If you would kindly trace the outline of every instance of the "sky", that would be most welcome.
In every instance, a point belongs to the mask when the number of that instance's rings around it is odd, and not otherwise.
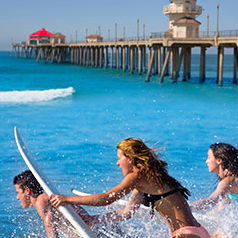
[[[115,23],[117,23],[117,38],[123,38],[123,30],[124,26],[126,37],[135,37],[137,34],[137,19],[139,19],[139,30],[141,37],[143,33],[143,23],[145,26],[145,35],[148,36],[153,32],[165,32],[168,28],[168,16],[163,15],[163,6],[169,5],[169,0],[122,0],[118,1],[112,0],[104,0],[100,1],[92,0],[43,0],[39,1],[21,0],[0,0],[0,50],[11,50],[11,43],[20,43],[27,40],[29,35],[43,27],[47,30],[53,33],[59,32],[65,35],[67,43],[71,40],[75,41],[77,36],[77,41],[83,41],[86,35],[86,29],[88,29],[88,35],[96,33],[100,30],[101,34],[104,38],[108,38],[108,30],[110,30],[110,38],[115,37]],[[238,0],[198,0],[196,4],[203,7],[203,14],[196,19],[201,22],[200,31],[207,31],[207,14],[209,14],[209,31],[216,31],[217,23],[217,4],[219,4],[219,30],[234,30],[238,29]]]

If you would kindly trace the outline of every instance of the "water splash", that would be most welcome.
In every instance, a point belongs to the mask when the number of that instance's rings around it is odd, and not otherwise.
[[[24,103],[41,102],[53,100],[58,98],[62,98],[67,97],[73,94],[75,91],[72,86],[68,88],[60,89],[39,90],[35,90],[17,91],[4,91],[6,92],[1,91],[0,94],[0,102],[9,103]]]
[[[222,209],[217,209],[212,211],[205,214],[198,213],[198,212],[194,213],[194,214],[196,218],[208,231],[210,235],[213,235],[215,231],[220,231],[223,233],[223,237],[238,237],[237,221],[238,219],[238,211],[237,202],[235,202],[228,205],[227,205]]]

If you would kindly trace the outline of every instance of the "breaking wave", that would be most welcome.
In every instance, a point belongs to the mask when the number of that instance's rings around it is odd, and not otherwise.
[[[0,102],[13,103],[24,103],[37,102],[41,102],[53,100],[58,98],[62,98],[67,97],[73,94],[74,92],[73,86],[68,88],[60,89],[39,90],[35,90],[17,91],[0,91]]]

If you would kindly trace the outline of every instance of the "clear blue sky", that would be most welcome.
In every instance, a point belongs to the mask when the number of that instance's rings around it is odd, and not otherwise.
[[[78,31],[78,40],[83,40],[86,34],[86,27],[88,30],[88,34],[96,33],[99,25],[102,37],[108,38],[108,29],[110,29],[110,36],[114,38],[115,26],[117,22],[118,34],[118,38],[123,37],[123,27],[126,27],[126,37],[136,36],[137,28],[137,18],[140,18],[140,34],[142,35],[143,28],[142,25],[145,24],[146,35],[150,35],[151,32],[159,32],[168,30],[168,17],[163,14],[163,6],[169,5],[169,0],[122,0],[118,1],[112,0],[104,0],[100,1],[92,0],[69,0],[65,1],[61,0],[43,0],[39,1],[21,0],[0,0],[0,50],[10,50],[11,40],[14,43],[19,43],[27,40],[28,35],[44,27],[52,33],[60,32],[66,36],[68,41],[72,38],[75,40],[76,29]],[[220,18],[219,30],[231,30],[238,29],[238,0],[198,0],[196,3],[204,8],[203,14],[196,19],[202,23],[200,27],[200,31],[206,31],[207,25],[207,14],[209,14],[210,31],[216,31],[217,8],[217,4],[220,4],[219,18]]]

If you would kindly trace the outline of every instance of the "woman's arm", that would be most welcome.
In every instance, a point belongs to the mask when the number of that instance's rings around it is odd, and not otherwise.
[[[191,209],[194,210],[205,210],[210,209],[216,205],[217,205],[220,199],[224,198],[228,188],[230,181],[227,177],[227,180],[226,178],[222,180],[221,180],[218,185],[215,191],[207,198],[199,200],[194,202],[190,202],[189,204]]]
[[[213,198],[211,197],[212,195],[207,198],[199,200],[194,202],[190,202],[189,205],[191,209],[196,211],[203,210],[207,210],[213,207],[217,204],[218,198],[219,197]]]
[[[85,196],[72,196],[54,195],[56,194],[51,195],[50,199],[52,204],[56,207],[60,205],[73,204],[83,205],[96,206],[105,206],[110,204],[117,200],[121,199],[123,197],[129,193],[134,189],[137,182],[138,178],[136,173],[129,173],[124,179],[121,183],[110,190],[108,192],[104,193],[97,194]]]
[[[139,209],[141,202],[142,197],[139,191],[135,189],[134,189],[133,193],[132,193],[126,206],[121,210],[119,210],[112,212],[107,213],[103,215],[95,215],[90,217],[90,225],[105,222],[116,222],[130,219],[131,218],[132,218],[136,211]]]

